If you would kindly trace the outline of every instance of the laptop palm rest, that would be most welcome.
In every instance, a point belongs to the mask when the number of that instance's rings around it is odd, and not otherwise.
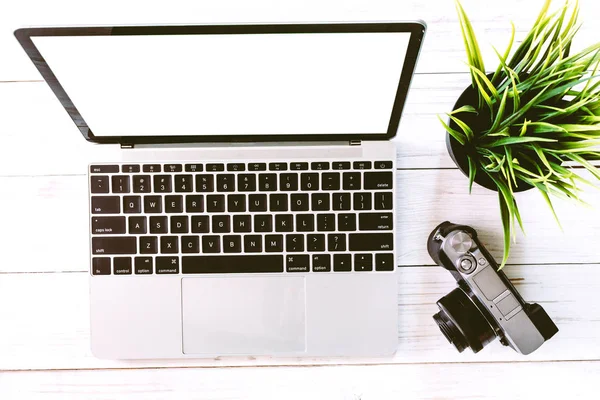
[[[255,355],[282,352],[293,352],[304,353],[306,349],[306,330],[305,277],[267,276],[217,277],[182,278],[182,317],[183,353],[188,354],[235,355],[248,354]]]

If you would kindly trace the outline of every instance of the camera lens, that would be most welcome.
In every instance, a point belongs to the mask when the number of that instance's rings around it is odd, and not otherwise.
[[[483,314],[464,291],[460,288],[456,288],[447,295],[441,298],[437,303],[440,310],[433,318],[442,332],[449,342],[453,344],[460,353],[466,348],[470,347],[474,353],[478,352],[489,343],[495,339],[494,331]]]

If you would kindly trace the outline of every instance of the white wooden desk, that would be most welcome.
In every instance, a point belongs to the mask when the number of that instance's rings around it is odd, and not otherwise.
[[[600,254],[597,243],[600,232],[600,190],[589,190],[585,197],[594,209],[559,202],[555,203],[565,231],[560,232],[540,195],[531,191],[518,196],[528,236],[518,235],[506,272],[527,300],[541,303],[560,328],[558,335],[529,357],[523,357],[495,342],[478,354],[458,354],[440,333],[430,316],[438,310],[434,302],[455,287],[452,277],[429,258],[424,245],[429,232],[443,219],[476,226],[483,241],[497,258],[501,255],[501,229],[496,194],[477,187],[469,197],[466,179],[453,165],[444,147],[444,132],[434,115],[448,111],[469,80],[453,1],[447,0],[307,1],[283,3],[267,0],[253,2],[172,0],[168,2],[109,0],[84,2],[73,0],[3,0],[0,16],[0,286],[0,399],[147,399],[170,398],[330,399],[555,398],[597,398],[597,379],[600,374]],[[392,359],[345,359],[224,358],[184,361],[106,361],[93,358],[89,346],[86,165],[115,150],[86,143],[11,35],[18,26],[45,24],[97,24],[370,20],[424,19],[430,26],[398,134],[398,200],[401,204],[398,222],[403,235],[399,253],[398,352]],[[502,49],[509,39],[509,20],[515,21],[519,42],[534,20],[542,1],[463,1],[478,33],[489,69],[496,67],[489,41]],[[584,26],[577,40],[579,49],[600,39],[595,0],[581,1]]]

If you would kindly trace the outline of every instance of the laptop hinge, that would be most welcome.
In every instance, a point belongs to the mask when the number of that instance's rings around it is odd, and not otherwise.
[[[361,140],[350,140],[349,143],[350,146],[360,146],[361,144]]]
[[[133,149],[134,147],[134,145],[133,144],[121,143],[120,145],[121,149]]]

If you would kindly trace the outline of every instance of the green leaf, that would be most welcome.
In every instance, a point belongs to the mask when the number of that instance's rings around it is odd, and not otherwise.
[[[464,105],[452,111],[450,114],[453,115],[463,112],[478,114],[478,112],[476,108],[470,105]]]
[[[509,208],[503,196],[500,191],[498,193],[500,209],[502,225],[503,226],[504,244],[504,249],[502,261],[499,270],[500,270],[506,265],[509,255],[510,251],[511,231],[511,223],[512,217],[510,213]]]
[[[500,123],[503,117],[507,99],[509,91],[505,91],[504,93],[497,112],[493,123],[491,129],[490,127],[490,132],[494,132],[500,125]]]
[[[544,138],[540,137],[518,136],[520,137],[512,137],[502,138],[486,144],[482,144],[483,147],[490,148],[509,145],[526,143],[533,142],[557,142],[557,139]]]
[[[477,172],[476,163],[471,156],[468,156],[469,172],[469,194],[471,194],[472,190],[473,183]]]
[[[503,63],[505,66],[505,60],[507,59],[511,49],[514,42],[515,32],[515,26],[513,22],[511,20],[511,35],[508,46],[507,47],[503,56],[502,55],[501,57],[494,47],[494,50],[498,56],[503,62],[500,63],[497,68],[492,78],[492,82],[496,82],[496,80],[500,73],[503,67]]]
[[[466,142],[466,137],[461,133],[449,127],[443,119],[438,115],[438,119],[442,124],[448,133],[454,137],[460,144],[464,146]]]
[[[462,129],[466,136],[468,142],[473,140],[473,132],[471,128],[465,123],[456,117],[452,115],[448,114],[448,115],[452,121],[453,121]]]

